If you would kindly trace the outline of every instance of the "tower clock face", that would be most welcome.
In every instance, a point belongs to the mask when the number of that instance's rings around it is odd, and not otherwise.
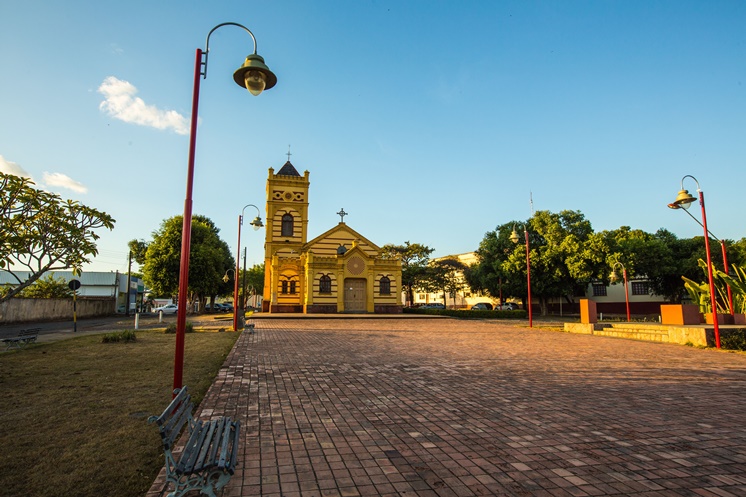
[[[293,198],[293,194],[290,192],[285,192],[284,195],[284,199],[287,201],[291,200]]]

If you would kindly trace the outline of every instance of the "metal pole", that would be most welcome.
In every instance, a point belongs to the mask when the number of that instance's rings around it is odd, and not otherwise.
[[[630,312],[629,294],[628,285],[628,278],[626,269],[623,265],[623,276],[625,288],[625,297],[626,305],[627,321],[629,322],[631,321]]]
[[[703,192],[698,190],[702,214],[702,222],[704,230],[705,245],[706,249],[708,276],[711,300],[713,325],[716,344],[717,349],[721,348],[719,326],[717,312],[717,301],[715,291],[712,266],[711,255],[707,225],[705,204]]]
[[[184,206],[178,299],[177,304],[176,342],[175,351],[173,389],[180,389],[183,385],[183,370],[185,331],[186,319],[190,254],[192,210],[192,198],[197,127],[202,56],[203,52],[199,47],[196,53],[190,135],[187,176],[186,194]]]
[[[530,265],[529,235],[526,227],[524,231],[525,235],[526,252],[527,266],[527,279],[528,301],[528,307],[529,327],[532,327],[532,311],[531,288]]]
[[[241,299],[241,307],[243,312],[245,309],[245,304],[247,300],[246,297],[246,267],[247,261],[246,263],[247,253],[247,247],[244,247],[244,256],[242,280]]]
[[[240,253],[241,233],[242,221],[243,217],[241,213],[238,219],[238,234],[237,249],[236,264],[234,278],[234,290],[233,323],[233,332],[238,331],[238,295],[239,285],[238,278],[240,267]]]
[[[725,240],[720,240],[720,247],[723,252],[723,268],[727,276],[728,273],[728,257],[725,251]],[[730,309],[730,316],[735,315],[736,311],[733,307],[733,293],[730,288],[730,285],[726,285],[728,288],[728,306]]]

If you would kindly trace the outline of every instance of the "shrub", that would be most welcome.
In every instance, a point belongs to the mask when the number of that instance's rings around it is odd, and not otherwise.
[[[746,329],[740,328],[741,329],[730,330],[721,337],[721,347],[726,349],[733,350],[746,351]]]
[[[170,334],[175,334],[176,332],[176,323],[172,323],[167,326],[165,333]],[[194,332],[194,330],[193,323],[189,322],[185,322],[185,333],[190,333]]]
[[[102,343],[113,343],[124,342],[124,343],[136,341],[136,335],[134,330],[123,330],[125,331],[118,332],[108,333],[104,335],[102,339]]]

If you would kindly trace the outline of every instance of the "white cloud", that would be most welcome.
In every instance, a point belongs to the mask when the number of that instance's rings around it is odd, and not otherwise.
[[[13,175],[27,178],[31,178],[30,174],[26,171],[20,166],[16,163],[8,161],[0,154],[0,172]]]
[[[135,86],[128,82],[109,75],[97,90],[106,98],[99,106],[102,111],[115,118],[125,122],[162,129],[170,129],[178,134],[185,135],[189,134],[189,120],[174,110],[161,110],[154,106],[145,104],[143,100],[136,96],[137,90]]]
[[[59,187],[71,190],[80,193],[87,193],[88,190],[86,186],[72,179],[66,175],[61,173],[54,173],[44,172],[43,177],[43,181],[46,185]]]

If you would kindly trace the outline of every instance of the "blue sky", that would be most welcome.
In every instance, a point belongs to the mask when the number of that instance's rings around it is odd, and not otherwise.
[[[299,172],[311,171],[309,240],[336,225],[340,208],[349,213],[346,223],[377,244],[419,242],[436,249],[435,256],[475,251],[486,232],[507,221],[528,219],[534,210],[580,210],[598,231],[627,226],[653,232],[663,227],[684,238],[702,234],[690,218],[665,206],[675,198],[683,175],[695,175],[705,193],[709,228],[718,238],[746,238],[741,205],[746,171],[746,1],[271,1],[71,1],[0,0],[0,46],[4,47],[0,83],[0,169],[30,176],[38,185],[111,214],[118,221],[113,232],[101,232],[100,255],[86,270],[126,271],[128,239],[149,239],[163,219],[183,213],[195,50],[203,48],[208,31],[222,22],[242,23],[256,35],[259,53],[279,79],[276,87],[255,98],[234,83],[231,75],[253,49],[249,35],[237,27],[222,27],[211,36],[208,76],[201,84],[193,211],[213,219],[235,255],[238,215],[249,202],[264,210],[267,169],[283,166],[290,145],[291,160]],[[263,261],[263,232],[253,232],[245,223],[242,237],[250,265]],[[696,195],[696,184],[688,179],[684,186]]]

